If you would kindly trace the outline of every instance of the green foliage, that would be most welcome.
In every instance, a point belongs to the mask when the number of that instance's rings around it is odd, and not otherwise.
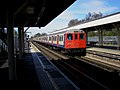
[[[70,27],[78,24],[78,19],[73,19],[69,21],[68,26]]]
[[[34,35],[34,37],[38,37],[42,35],[39,33],[38,33]]]
[[[92,31],[90,32],[88,32],[88,37],[90,37],[97,36],[98,32]]]
[[[33,36],[35,37],[44,36],[48,34],[46,33],[41,33],[43,34],[38,33]]]
[[[112,31],[104,31],[104,36],[116,36],[117,34],[117,30],[115,29],[110,30]]]
[[[113,29],[109,31],[105,31],[104,29],[103,33],[103,36],[117,36],[117,29]],[[88,37],[98,36],[98,32],[94,31],[90,31],[89,33],[88,31]]]

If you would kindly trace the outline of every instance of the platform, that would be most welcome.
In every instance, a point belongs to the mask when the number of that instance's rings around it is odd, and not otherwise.
[[[25,90],[29,89],[36,90],[40,90],[39,81],[38,81],[34,65],[31,53],[24,53],[24,55],[22,59],[17,59],[16,62],[16,74],[17,80],[9,80],[9,71],[8,64],[7,60],[2,66],[1,64],[0,71],[0,88],[5,90],[7,89],[16,90],[21,89],[21,90],[25,89]]]
[[[79,90],[79,88],[73,84],[69,79],[62,74],[49,62],[47,60],[41,53],[37,51],[32,47],[28,50],[26,48],[26,53],[23,54],[23,58],[21,59],[17,59],[16,62],[16,72],[17,80],[13,81],[10,81],[9,78],[8,65],[5,67],[2,66],[0,69],[0,84],[1,88],[7,89],[9,86],[9,89],[15,90],[20,89],[24,89],[29,90],[27,89],[38,90]]]
[[[120,55],[120,50],[116,50],[103,48],[94,47],[90,47],[86,49],[88,50],[97,51],[107,53]]]
[[[61,72],[48,60],[47,59],[34,45],[30,45],[32,46],[31,51],[34,63],[36,70],[36,71],[38,78],[39,82],[40,80],[40,85],[42,89],[43,90],[79,90],[79,89],[76,85],[75,86],[73,82],[69,80],[66,76],[64,76],[62,72]]]

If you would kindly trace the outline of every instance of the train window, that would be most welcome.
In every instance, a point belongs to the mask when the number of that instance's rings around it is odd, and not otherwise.
[[[59,41],[63,41],[63,35],[62,35],[60,36],[59,37]]]
[[[56,41],[56,37],[55,35],[55,40],[53,41]]]
[[[61,35],[59,38],[59,41],[61,41]]]
[[[51,40],[51,37],[49,37],[49,40]]]
[[[48,37],[46,37],[46,41],[48,41]]]
[[[59,42],[61,40],[61,36],[59,36]]]
[[[58,34],[57,36],[57,41],[59,41],[59,37],[60,38]]]
[[[80,39],[84,39],[84,34],[80,34]]]
[[[78,39],[78,34],[75,34],[75,39]]]
[[[72,38],[72,34],[67,34],[67,38],[68,40],[72,40],[73,36]]]
[[[61,41],[63,41],[63,35],[61,35]]]

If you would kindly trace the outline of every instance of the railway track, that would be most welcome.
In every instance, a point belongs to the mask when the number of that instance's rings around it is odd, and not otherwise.
[[[87,50],[87,56],[81,58],[87,59],[83,62],[87,61],[86,62],[88,63],[96,66],[101,68],[110,72],[118,72],[116,73],[120,74],[120,55],[116,54],[107,53],[96,51],[91,50]],[[78,56],[77,58],[79,58]]]
[[[112,54],[108,52],[109,53],[103,52],[98,51],[90,50],[85,51],[89,54],[90,54],[102,57],[103,58],[109,59],[116,60],[120,61],[120,55],[116,54]]]
[[[48,50],[44,52],[47,53],[48,53],[48,57],[50,57],[51,62],[56,65],[59,69],[67,75],[76,85],[84,90],[112,90],[112,89],[117,87],[118,88],[119,88],[116,83],[116,82],[120,82],[119,75],[118,77],[115,73],[111,72],[108,72],[102,69],[101,69],[89,64],[75,58],[70,58],[66,56],[58,54],[55,54],[56,52],[49,50],[45,49],[41,49],[43,50],[41,51]],[[39,50],[41,46],[37,44],[36,46],[40,47],[39,48]],[[42,48],[44,48],[43,45]],[[51,55],[52,54],[54,55]]]
[[[83,90],[100,90],[98,89],[103,90],[111,90],[103,84],[99,82],[89,75],[87,71],[84,69],[83,69],[79,66],[73,63],[72,63],[71,59],[67,60],[68,61],[64,60],[60,59],[61,60],[52,60],[52,61],[56,66],[57,64],[57,66],[62,72],[66,73],[67,76],[73,80],[71,81],[75,81],[73,82]]]

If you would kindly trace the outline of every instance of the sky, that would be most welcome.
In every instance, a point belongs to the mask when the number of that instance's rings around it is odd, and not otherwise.
[[[88,12],[94,12],[98,13],[99,12],[103,13],[103,15],[107,15],[112,14],[118,12],[120,12],[120,1],[118,0],[76,0],[75,2],[64,11],[54,19],[48,24],[44,27],[39,28],[37,27],[30,28],[29,27],[28,32],[32,32],[28,34],[31,36],[33,36],[38,33],[48,33],[54,30],[57,30],[67,27],[70,20],[75,19],[76,19],[80,20],[85,18],[86,14],[88,14]]]

